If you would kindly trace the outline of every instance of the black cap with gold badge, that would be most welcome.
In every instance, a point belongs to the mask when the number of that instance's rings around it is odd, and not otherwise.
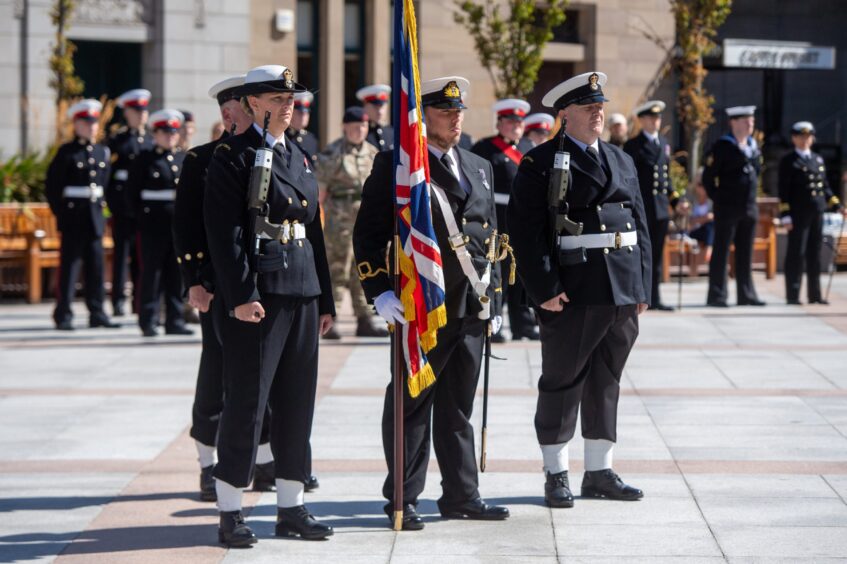
[[[469,81],[463,77],[455,76],[450,76],[433,79],[426,81],[421,84],[421,101],[422,107],[431,107],[441,109],[467,109],[463,102],[463,97],[462,93],[468,90],[469,86]]]

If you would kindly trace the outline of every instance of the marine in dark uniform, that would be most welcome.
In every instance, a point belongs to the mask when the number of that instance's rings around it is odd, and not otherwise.
[[[652,272],[651,309],[666,311],[673,311],[673,307],[663,304],[660,299],[659,288],[662,277],[662,257],[670,219],[670,207],[676,207],[680,200],[678,194],[674,191],[670,181],[670,146],[667,141],[660,133],[662,114],[666,106],[664,102],[652,99],[633,110],[641,124],[641,133],[627,141],[623,146],[623,150],[632,157],[636,167],[652,245]]]
[[[526,101],[517,99],[504,99],[495,103],[493,109],[496,115],[497,135],[482,139],[473,146],[472,152],[486,159],[492,164],[494,176],[494,192],[499,230],[504,233],[510,233],[506,220],[506,211],[509,201],[513,181],[524,153],[533,148],[532,142],[523,137],[524,128],[523,119],[531,107]],[[504,300],[508,307],[508,311],[512,340],[520,340],[524,338],[531,340],[539,340],[539,334],[534,315],[527,302],[526,294],[517,279],[514,286],[503,284]],[[511,266],[511,259],[501,265],[504,276],[508,276]],[[502,331],[492,337],[493,342],[505,342]]]
[[[423,492],[429,459],[431,434],[442,477],[442,495],[437,504],[443,517],[496,520],[508,518],[508,508],[487,505],[480,497],[474,447],[474,431],[470,422],[483,352],[484,334],[490,321],[480,317],[483,308],[448,241],[448,231],[441,209],[433,194],[431,204],[434,228],[441,253],[446,291],[447,324],[437,333],[438,344],[426,354],[437,380],[413,399],[405,389],[404,423],[405,427],[404,530],[419,530],[425,526],[416,510],[419,496]],[[500,324],[499,267],[490,264],[487,256],[488,244],[497,227],[491,187],[492,169],[489,162],[457,147],[464,108],[460,92],[469,84],[461,77],[446,77],[421,84],[422,104],[427,126],[431,183],[442,187],[478,274],[491,265],[491,281],[486,293],[492,304],[492,325]],[[392,280],[386,269],[386,250],[393,236],[394,206],[392,152],[381,152],[375,159],[372,173],[364,185],[362,200],[353,235],[353,245],[364,291],[381,316],[390,323],[402,322],[402,304],[392,291]],[[382,492],[389,501],[384,510],[390,516],[393,505],[393,456],[394,418],[393,385],[389,384],[386,391],[382,423],[383,443],[389,470]]]
[[[139,325],[145,337],[156,337],[159,318],[160,303],[164,295],[166,311],[165,329],[167,334],[182,335],[194,334],[185,325],[183,317],[182,284],[174,247],[172,227],[175,201],[181,166],[186,153],[176,150],[178,132],[182,124],[182,114],[175,110],[158,110],[151,117],[155,148],[139,153],[130,170],[127,190],[134,205],[139,235],[141,259],[139,314]]]
[[[375,146],[381,151],[394,149],[394,131],[392,125],[385,125],[388,118],[388,99],[392,89],[388,85],[376,84],[359,89],[356,93],[356,97],[361,101],[370,121],[369,132],[366,140]]]
[[[790,137],[795,148],[780,160],[778,181],[782,224],[789,230],[785,269],[786,298],[789,305],[798,305],[803,271],[806,271],[808,303],[827,304],[821,293],[820,276],[821,268],[820,259],[824,210],[844,212],[844,207],[837,196],[833,194],[828,182],[823,158],[811,150],[815,137],[815,128],[810,122],[803,121],[793,124]]]
[[[313,164],[317,162],[317,156],[320,151],[320,146],[318,137],[313,133],[307,129],[310,121],[311,111],[314,95],[310,92],[295,93],[294,110],[290,126],[286,131],[287,138],[295,143],[308,156]]]
[[[103,307],[104,295],[104,257],[102,240],[105,224],[103,209],[106,205],[103,198],[110,171],[110,154],[108,148],[96,142],[102,105],[97,100],[87,99],[71,106],[67,114],[73,121],[74,139],[60,147],[48,168],[46,176],[46,195],[51,209],[56,218],[61,237],[59,284],[57,290],[57,301],[53,316],[57,330],[73,330],[71,304],[75,294],[75,286],[81,265],[84,269],[84,289],[90,327],[118,327],[106,317]]]
[[[764,306],[765,302],[758,298],[752,279],[752,262],[753,246],[758,217],[758,209],[756,199],[762,164],[762,155],[753,137],[755,105],[727,108],[731,133],[723,136],[713,145],[706,157],[703,173],[703,184],[714,205],[714,245],[709,267],[709,286],[706,305],[713,307],[728,307],[727,268],[730,246],[735,245],[735,272],[738,305]]]
[[[524,137],[533,143],[533,147],[542,144],[548,140],[555,122],[555,118],[551,115],[546,113],[536,113],[528,115],[524,120]]]
[[[462,149],[470,151],[474,144],[473,137],[466,133],[462,132],[459,142],[457,146]]]
[[[235,88],[244,84],[244,74],[223,80],[212,87],[208,93],[218,101],[225,130],[222,138],[190,149],[186,154],[179,177],[180,183],[176,195],[173,230],[175,247],[184,287],[187,291],[189,304],[199,310],[202,336],[202,349],[193,405],[190,435],[195,441],[200,465],[200,496],[205,501],[216,501],[216,493],[213,475],[219,422],[223,404],[223,354],[217,329],[224,314],[220,299],[214,301],[215,277],[207,242],[203,213],[207,167],[218,144],[227,140],[231,132],[241,134],[252,124],[252,119],[242,109],[238,97],[234,95]],[[275,488],[272,454],[269,443],[269,416],[262,428],[253,481],[253,491],[271,491]]]
[[[585,447],[585,470],[581,491],[582,497],[602,497],[619,500],[639,500],[643,495],[642,491],[625,484],[612,469],[613,448],[617,438],[617,409],[622,371],[638,333],[638,315],[646,309],[650,300],[651,252],[645,213],[634,163],[621,149],[599,140],[603,127],[605,74],[590,71],[565,81],[546,94],[542,103],[559,111],[559,116],[566,120],[564,149],[570,156],[570,182],[565,206],[556,206],[557,211],[566,209],[570,220],[584,224],[579,237],[564,229],[557,233],[547,195],[554,162],[564,162],[564,158],[557,158],[560,136],[533,149],[523,158],[515,181],[507,215],[519,274],[532,301],[536,304],[541,330],[542,364],[535,426],[546,472],[545,501],[550,507],[571,507],[574,502],[568,478],[568,445],[575,433],[579,411]]]
[[[219,541],[230,546],[247,546],[257,541],[241,515],[242,489],[250,482],[266,405],[271,411],[271,446],[274,454],[277,497],[276,535],[320,540],[333,534],[332,528],[315,520],[304,504],[303,495],[311,474],[310,438],[316,393],[319,336],[332,326],[335,313],[320,216],[317,183],[306,155],[285,137],[293,109],[293,94],[306,89],[293,81],[293,73],[281,65],[265,65],[248,71],[244,85],[235,92],[254,121],[243,134],[234,136],[217,146],[208,170],[203,211],[208,243],[216,278],[216,300],[221,299],[225,313],[220,329],[223,344],[224,402],[217,443],[219,460],[214,471],[220,516]],[[247,205],[252,172],[259,147],[273,150],[267,202],[256,205],[266,211],[267,230],[256,233],[254,220],[248,220]],[[271,119],[264,139],[261,128],[267,111]],[[255,236],[260,235],[258,254],[253,254]],[[260,213],[250,212],[250,217],[262,217]]]
[[[143,89],[133,89],[122,94],[117,100],[117,104],[123,111],[123,116],[126,123],[109,141],[109,146],[112,156],[111,179],[106,189],[106,201],[112,216],[111,223],[114,246],[112,268],[112,304],[114,316],[122,316],[125,311],[125,289],[128,268],[133,287],[133,311],[137,306],[139,275],[139,262],[137,253],[136,226],[133,207],[127,195],[126,187],[130,169],[139,152],[153,148],[153,140],[146,127],[148,119],[148,105],[151,95],[150,91]]]

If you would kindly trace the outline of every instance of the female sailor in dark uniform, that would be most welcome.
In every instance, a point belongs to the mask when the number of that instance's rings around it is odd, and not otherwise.
[[[220,522],[219,541],[230,546],[247,546],[256,542],[256,537],[244,522],[241,510],[242,489],[249,484],[266,404],[271,410],[271,445],[274,457],[278,508],[276,534],[282,536],[298,535],[307,539],[324,539],[333,533],[332,528],[316,521],[303,504],[304,485],[311,476],[310,436],[315,402],[319,336],[331,328],[335,313],[318,203],[318,186],[306,155],[284,136],[293,112],[294,93],[306,90],[294,82],[292,72],[283,66],[269,65],[251,69],[237,95],[255,122],[245,132],[218,144],[208,170],[204,214],[209,249],[217,280],[216,299],[221,297],[227,314],[221,325],[225,395],[218,440],[218,462],[215,473]],[[267,192],[263,198],[254,188],[261,178],[268,179]]]

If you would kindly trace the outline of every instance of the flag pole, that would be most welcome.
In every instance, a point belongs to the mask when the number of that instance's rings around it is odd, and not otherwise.
[[[392,351],[392,370],[394,417],[393,471],[394,481],[394,495],[393,530],[402,531],[405,468],[404,463],[404,406],[405,384],[403,375],[405,364],[402,351],[403,325],[395,323],[391,341]],[[400,60],[402,49],[404,3],[399,0],[394,1],[394,59],[392,65],[392,122],[396,128],[400,123],[400,103],[402,86],[401,81]],[[399,139],[395,141],[393,174],[394,214],[393,219],[394,233],[392,249],[393,283],[395,294],[399,300],[401,296],[400,263],[399,256],[400,249],[399,220],[396,183],[397,177],[396,172],[399,161],[399,150],[400,144]]]

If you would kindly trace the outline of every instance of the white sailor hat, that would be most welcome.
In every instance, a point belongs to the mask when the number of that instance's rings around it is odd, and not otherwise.
[[[665,110],[666,106],[665,102],[658,100],[650,100],[638,106],[633,110],[633,114],[639,117],[647,115],[660,115]]]
[[[627,124],[627,118],[621,113],[612,113],[609,117],[607,121],[609,125],[623,124]]]
[[[162,109],[155,112],[150,116],[149,121],[152,129],[155,130],[159,129],[167,131],[176,131],[180,129],[184,121],[184,116],[180,111],[172,109]]]
[[[729,107],[725,110],[728,117],[731,118],[754,116],[756,106],[736,106],[734,107]]]
[[[247,72],[245,77],[243,86],[237,88],[235,93],[239,96],[255,95],[272,92],[277,93],[294,92],[292,93],[303,92],[307,90],[304,86],[295,82],[293,72],[287,67],[280,65],[262,65],[254,68]]]
[[[522,119],[527,115],[530,109],[530,104],[524,100],[511,98],[509,99],[502,99],[497,101],[492,108],[498,118],[502,117],[517,118]]]
[[[116,103],[119,108],[136,108],[142,110],[146,109],[152,96],[149,90],[139,88],[127,91],[119,96]]]
[[[243,85],[246,75],[242,74],[240,75],[231,77],[218,82],[211,87],[208,92],[209,96],[216,99],[219,105],[222,105],[228,101],[234,99],[238,99],[239,97],[236,93],[237,88]]]
[[[527,132],[536,130],[547,131],[551,131],[555,120],[554,117],[546,113],[535,113],[527,116],[524,120],[525,131]]]
[[[455,76],[447,76],[428,80],[422,83],[420,89],[422,107],[432,107],[440,109],[467,109],[463,102],[463,93],[469,89],[469,81],[463,77]]]
[[[605,102],[609,101],[602,92],[602,87],[607,83],[607,75],[601,72],[592,71],[575,76],[561,83],[548,92],[541,101],[543,106],[558,109],[562,109],[571,104],[584,105],[600,102]]]
[[[98,121],[102,109],[102,105],[98,100],[92,99],[84,99],[72,105],[67,112],[68,117],[73,120]]]
[[[364,103],[370,103],[378,105],[384,104],[388,101],[391,90],[390,86],[383,84],[373,84],[359,89],[356,93],[356,98]]]
[[[793,124],[791,129],[791,133],[796,135],[803,134],[810,134],[814,135],[816,133],[814,126],[811,122],[807,121],[801,121]]]
[[[300,92],[295,94],[294,99],[294,109],[304,112],[310,112],[312,103],[314,99],[314,94],[311,92],[305,91],[307,92]]]

